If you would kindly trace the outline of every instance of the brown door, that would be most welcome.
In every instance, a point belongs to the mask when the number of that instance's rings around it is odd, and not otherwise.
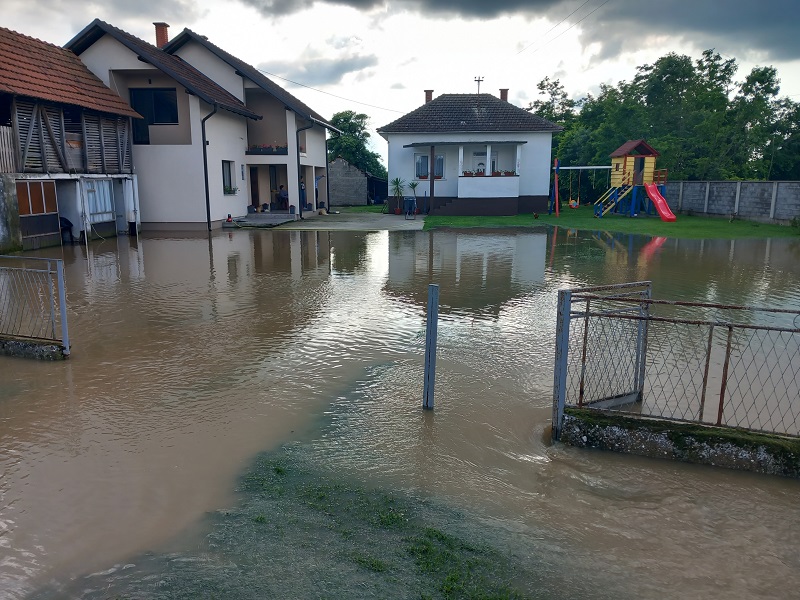
[[[259,202],[258,175],[258,167],[250,167],[249,173],[250,175],[251,203],[253,206],[258,207],[260,203]]]

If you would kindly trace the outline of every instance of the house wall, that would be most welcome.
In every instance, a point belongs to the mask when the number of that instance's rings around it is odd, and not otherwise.
[[[367,177],[361,170],[353,166],[347,161],[341,158],[337,158],[328,165],[328,174],[330,181],[331,206],[342,205],[366,205],[368,192]]]
[[[224,111],[220,111],[206,121],[209,189],[212,221],[223,221],[229,213],[233,216],[242,216],[246,214],[249,201],[247,194],[247,166],[244,170],[244,180],[242,176],[242,166],[246,164],[245,156],[246,118]],[[222,160],[233,161],[232,178],[232,185],[239,188],[235,195],[225,195],[223,190]],[[202,178],[202,159],[196,168],[198,177]],[[206,220],[205,214],[204,195],[202,221]],[[207,105],[200,103],[206,109]]]
[[[283,145],[287,143],[288,132],[287,117],[290,113],[281,102],[263,90],[248,89],[246,93],[246,104],[248,109],[264,117],[258,121],[250,121],[247,126],[247,139],[249,144],[274,145]]]
[[[174,53],[218,84],[241,101],[245,101],[244,82],[242,76],[236,74],[235,69],[204,47],[193,41],[189,41]]]
[[[316,166],[325,166],[326,162],[325,148],[326,130],[322,126],[315,124],[313,128],[305,131],[306,137],[305,151],[306,156],[301,158],[301,163]]]
[[[160,72],[149,74],[132,74],[115,69],[113,74],[120,96],[130,104],[130,88],[175,88],[178,108],[178,124],[155,124],[149,126],[150,145],[165,145],[192,144],[192,139],[190,123],[189,106],[191,95],[187,93],[185,88],[170,77]]]
[[[116,76],[108,67],[112,64],[114,70],[127,70],[131,71],[160,73],[160,71],[151,65],[138,60],[137,55],[108,35],[104,35],[81,54],[80,59],[91,71],[109,87],[116,92],[124,99],[129,99],[127,88],[121,89],[117,83]]]
[[[522,144],[519,175],[520,195],[547,195],[549,191],[551,147],[551,132],[521,134],[517,133],[493,133],[488,135],[492,141],[504,141],[524,140],[528,143]],[[472,151],[476,151],[475,146],[485,147],[481,140],[487,137],[477,134],[452,133],[448,134],[387,134],[388,142],[389,180],[399,177],[407,182],[414,179],[414,153],[428,154],[430,147],[416,148],[403,148],[404,145],[433,138],[443,142],[464,142],[464,169],[472,169]],[[443,178],[435,182],[435,195],[456,197],[458,192],[458,163],[459,145],[440,146],[435,149],[436,154],[445,154],[445,170]],[[508,168],[512,168],[516,162],[516,145],[508,147],[493,145],[491,154],[498,153],[498,168],[503,168],[507,160]],[[417,196],[422,195],[429,185],[429,181],[423,181],[417,189]]]

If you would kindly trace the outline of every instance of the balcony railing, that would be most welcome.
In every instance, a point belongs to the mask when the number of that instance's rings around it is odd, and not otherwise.
[[[245,154],[252,155],[288,155],[288,145],[261,145],[257,144],[255,145],[250,145]]]

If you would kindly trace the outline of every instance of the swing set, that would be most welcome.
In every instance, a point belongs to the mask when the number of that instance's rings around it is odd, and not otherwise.
[[[568,206],[572,209],[577,209],[580,205],[581,201],[580,194],[582,171],[587,170],[592,171],[592,188],[596,187],[596,171],[600,170],[604,170],[608,171],[608,178],[610,183],[611,171],[611,166],[586,166],[564,167],[560,165],[560,160],[555,158],[553,167],[554,173],[554,181],[550,196],[549,215],[555,211],[557,218],[559,215],[559,175],[560,171],[569,171],[569,193]],[[572,171],[578,171],[577,180],[577,196],[573,198],[573,180]]]

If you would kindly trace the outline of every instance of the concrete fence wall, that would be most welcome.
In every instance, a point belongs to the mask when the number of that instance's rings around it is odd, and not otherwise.
[[[675,212],[702,214],[729,217],[734,214],[741,218],[758,221],[788,223],[795,217],[800,218],[800,182],[796,181],[676,181],[667,184],[665,197],[671,209]]]

